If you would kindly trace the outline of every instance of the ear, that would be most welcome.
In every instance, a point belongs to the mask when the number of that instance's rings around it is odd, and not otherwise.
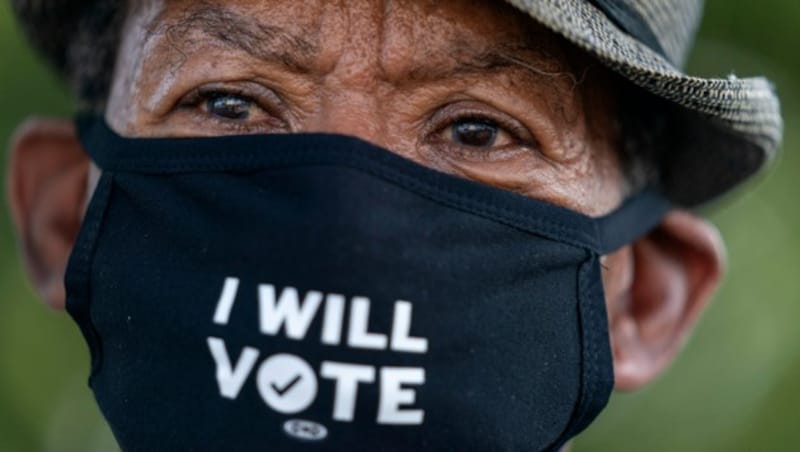
[[[633,390],[645,385],[661,374],[675,358],[691,332],[700,314],[704,310],[718,286],[724,271],[725,251],[718,232],[713,225],[685,211],[673,211],[667,215],[661,225],[649,235],[609,257],[605,262],[608,272],[605,279],[610,331],[614,360],[616,387],[622,390]]]
[[[17,233],[26,270],[35,288],[44,301],[54,308],[63,309],[65,302],[65,292],[63,281],[69,256],[82,220],[89,173],[89,160],[80,145],[73,124],[66,120],[47,120],[37,119],[28,121],[19,127],[11,144],[8,179],[8,194],[12,217]]]

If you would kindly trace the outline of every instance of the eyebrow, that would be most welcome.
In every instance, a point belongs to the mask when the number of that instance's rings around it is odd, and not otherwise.
[[[311,71],[311,63],[319,51],[319,46],[303,37],[293,33],[286,29],[273,25],[263,24],[226,7],[203,2],[176,20],[159,24],[161,17],[155,17],[148,29],[148,35],[152,35],[164,33],[171,42],[176,43],[186,40],[191,31],[199,31],[226,46],[239,50],[263,60],[278,62],[296,72],[306,73]]]
[[[537,70],[530,64],[525,64],[524,50],[517,46],[501,44],[501,45],[479,51],[463,46],[448,54],[453,59],[453,64],[439,65],[421,65],[412,69],[405,77],[411,82],[422,82],[455,78],[462,78],[490,72],[498,72],[512,68],[524,67],[539,75],[544,75],[544,71]]]

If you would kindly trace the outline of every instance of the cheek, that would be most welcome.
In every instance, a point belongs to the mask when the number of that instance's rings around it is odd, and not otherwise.
[[[565,128],[560,143],[565,149],[564,153],[569,153],[574,156],[567,160],[557,162],[557,166],[551,167],[547,178],[547,190],[551,191],[554,198],[561,198],[567,200],[563,205],[593,217],[606,215],[618,207],[627,195],[624,176],[619,163],[614,146],[615,139],[612,135],[613,131],[604,126],[586,125],[590,118],[586,117],[582,121],[583,125],[579,127]],[[586,115],[592,115],[590,110]]]
[[[574,182],[582,188],[579,197],[582,202],[580,210],[591,216],[600,216],[608,214],[618,207],[627,195],[624,177],[615,155],[615,150],[611,148],[607,140],[596,140],[592,147],[591,153],[584,164],[582,173],[573,177],[580,182]]]

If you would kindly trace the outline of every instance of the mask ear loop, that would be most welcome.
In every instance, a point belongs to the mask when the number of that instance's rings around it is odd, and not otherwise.
[[[659,225],[664,217],[674,206],[667,198],[655,189],[645,189],[627,200],[616,210],[605,216],[595,219],[599,247],[599,251],[604,255],[609,254],[645,235]]]

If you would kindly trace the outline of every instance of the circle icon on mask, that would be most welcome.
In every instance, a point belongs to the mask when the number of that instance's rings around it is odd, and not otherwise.
[[[315,422],[301,419],[290,419],[283,424],[283,428],[286,434],[293,438],[308,441],[320,441],[326,438],[328,434],[327,428],[323,425]]]
[[[289,354],[277,354],[264,361],[260,367],[257,377],[257,387],[264,401],[274,410],[284,414],[293,414],[305,410],[315,399],[317,392],[317,379],[313,370],[307,362],[297,356]]]

